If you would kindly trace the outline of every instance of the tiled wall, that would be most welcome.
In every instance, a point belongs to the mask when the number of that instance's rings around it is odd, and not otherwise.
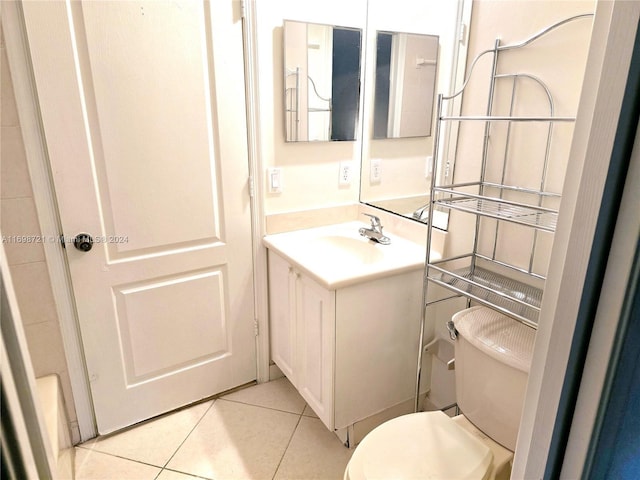
[[[77,436],[76,417],[67,365],[64,353],[59,321],[53,295],[42,242],[19,243],[18,240],[33,239],[40,234],[38,219],[31,182],[29,175],[23,140],[3,35],[0,31],[1,47],[0,81],[1,85],[0,182],[0,228],[24,327],[30,353],[36,377],[55,373],[60,377],[69,419],[75,436]]]

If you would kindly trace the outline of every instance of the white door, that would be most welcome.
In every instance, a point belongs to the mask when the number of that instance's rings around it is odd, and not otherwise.
[[[83,253],[67,241],[66,247],[99,432],[106,433],[256,379],[256,366],[253,318],[252,261],[242,37],[239,2],[230,0],[200,1],[79,1],[23,2],[23,7],[45,132],[64,233],[67,239],[85,231],[95,240],[92,250]]]

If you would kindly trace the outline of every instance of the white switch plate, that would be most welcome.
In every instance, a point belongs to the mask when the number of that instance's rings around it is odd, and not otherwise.
[[[346,186],[351,184],[352,176],[352,161],[344,161],[339,163],[339,186]]]
[[[381,159],[377,158],[378,159],[371,159],[370,164],[370,183],[372,184],[381,183]]]
[[[430,177],[433,171],[433,158],[432,156],[428,156],[426,157],[425,170],[425,177]]]
[[[282,172],[281,168],[267,168],[267,173],[268,193],[282,193]]]

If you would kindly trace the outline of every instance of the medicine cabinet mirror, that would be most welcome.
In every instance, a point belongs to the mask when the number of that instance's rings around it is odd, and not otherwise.
[[[432,124],[439,42],[438,36],[395,32],[378,31],[376,37],[376,57],[373,139],[431,136]]]
[[[355,140],[359,133],[358,119],[359,112],[362,30],[353,28],[293,21],[286,20],[284,24],[284,64],[285,134],[287,142],[322,141],[344,141]]]

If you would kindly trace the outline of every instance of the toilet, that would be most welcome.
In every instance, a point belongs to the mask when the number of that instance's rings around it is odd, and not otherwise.
[[[456,313],[452,318],[457,334],[455,345],[455,368],[456,398],[461,414],[451,418],[439,410],[409,414],[388,421],[371,431],[356,448],[344,474],[345,480],[384,479],[469,479],[496,480],[509,479],[536,331],[487,307],[476,306]]]

